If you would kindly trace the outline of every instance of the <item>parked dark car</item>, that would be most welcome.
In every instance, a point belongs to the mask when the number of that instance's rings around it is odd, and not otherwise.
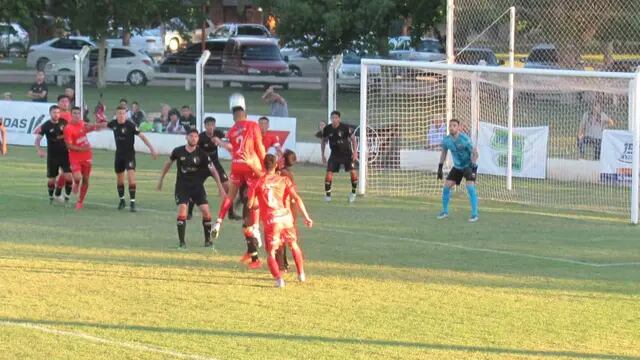
[[[222,58],[222,72],[226,74],[249,75],[264,76],[262,75],[281,76],[286,76],[290,75],[288,65],[283,58],[277,43],[271,39],[259,38],[241,38],[231,38],[227,41]],[[250,86],[255,84],[270,85],[274,83],[257,80],[249,83],[244,81],[243,86]],[[288,88],[288,81],[276,82],[286,88]],[[228,86],[230,81],[225,81],[222,86]]]
[[[640,65],[640,59],[631,59],[629,60],[621,60],[615,61],[606,67],[604,71],[613,72],[635,72]]]
[[[487,66],[499,66],[504,64],[504,60],[497,60],[495,53],[491,49],[481,48],[468,48],[456,55],[455,60],[457,64],[473,65],[477,65],[483,60]]]
[[[160,64],[158,68],[160,72],[169,73],[195,73],[196,69],[196,65],[202,54],[202,43],[197,43],[191,45],[184,49],[176,53],[170,55]],[[211,51],[211,55],[205,66],[205,73],[210,75],[222,72],[222,55],[227,41],[226,39],[208,40],[205,45],[207,50]]]

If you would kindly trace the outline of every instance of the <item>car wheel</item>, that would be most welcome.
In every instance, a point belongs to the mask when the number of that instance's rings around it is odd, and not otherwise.
[[[171,38],[168,45],[169,51],[174,52],[175,52],[179,49],[180,45],[179,40],[176,38]]]
[[[230,87],[230,81],[223,81],[222,84],[223,88],[227,88]]]
[[[147,79],[144,73],[138,70],[134,70],[128,74],[127,79],[128,83],[133,86],[142,86],[146,85],[147,81]]]
[[[36,69],[41,71],[44,70],[45,67],[49,61],[49,59],[47,58],[39,58],[36,63]]]
[[[301,69],[296,66],[289,66],[290,74],[292,76],[302,77],[302,74]]]

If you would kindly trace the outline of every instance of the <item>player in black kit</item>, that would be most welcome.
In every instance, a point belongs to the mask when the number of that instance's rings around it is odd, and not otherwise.
[[[117,209],[122,210],[125,206],[125,171],[127,172],[130,200],[130,212],[136,212],[136,175],[135,171],[136,167],[135,151],[134,146],[136,135],[143,141],[148,148],[153,158],[157,159],[157,154],[155,150],[144,134],[141,133],[136,125],[131,121],[127,120],[127,108],[123,106],[119,106],[116,111],[116,119],[109,122],[107,126],[113,131],[116,145],[116,149],[114,166],[117,179],[117,190],[120,201]]]
[[[212,117],[207,117],[204,119],[205,131],[199,134],[198,147],[206,152],[217,171],[225,191],[228,192],[228,182],[229,180],[227,175],[219,160],[218,151],[218,146],[223,144],[222,140],[225,136],[224,132],[216,128],[216,119]],[[190,200],[189,205],[187,219],[190,220],[193,214],[194,202]],[[234,213],[233,206],[229,212],[229,218],[235,220],[240,220],[241,218]]]
[[[352,128],[346,125],[341,123],[341,113],[334,110],[331,114],[331,124],[324,127],[322,132],[321,149],[322,160],[327,166],[325,181],[325,201],[331,201],[331,190],[333,175],[334,172],[339,172],[341,166],[344,167],[345,172],[350,172],[352,189],[347,200],[351,203],[356,200],[356,192],[358,180],[358,175],[354,164],[357,159],[357,143]],[[325,156],[325,147],[328,142],[330,146],[331,154],[328,161]]]
[[[47,185],[50,204],[54,199],[54,190],[56,198],[60,198],[62,191],[62,186],[56,187],[56,178],[60,173],[64,180],[65,193],[64,198],[65,203],[69,201],[69,197],[72,190],[72,179],[67,147],[64,138],[63,132],[67,122],[60,118],[60,108],[56,105],[52,105],[49,110],[51,118],[35,130],[36,138],[35,143],[36,151],[41,158],[47,157]],[[47,138],[47,150],[46,154],[42,149],[40,144],[43,137]]]
[[[202,222],[204,231],[205,247],[212,247],[211,234],[211,213],[208,204],[206,191],[203,183],[210,174],[215,180],[219,190],[222,195],[227,196],[223,187],[218,173],[215,167],[211,162],[207,153],[198,147],[199,134],[196,129],[190,129],[186,136],[187,145],[175,148],[166,162],[163,167],[157,188],[160,192],[162,188],[164,178],[174,161],[177,162],[177,173],[175,187],[175,199],[178,206],[177,226],[180,248],[186,248],[185,235],[188,202],[192,199],[202,212]]]

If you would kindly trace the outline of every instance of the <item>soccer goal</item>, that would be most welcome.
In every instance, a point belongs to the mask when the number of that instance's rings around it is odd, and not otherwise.
[[[638,222],[638,173],[640,154],[633,151],[640,139],[640,124],[637,113],[639,88],[638,73],[624,73],[531,69],[369,59],[362,61],[360,123],[360,141],[360,175],[359,192],[399,196],[439,196],[443,183],[435,178],[440,156],[440,144],[447,131],[447,110],[460,121],[465,132],[471,136],[479,152],[479,194],[480,198],[562,209],[576,209],[612,213],[630,217],[633,224]],[[453,94],[451,105],[447,107],[447,74],[451,75]]]

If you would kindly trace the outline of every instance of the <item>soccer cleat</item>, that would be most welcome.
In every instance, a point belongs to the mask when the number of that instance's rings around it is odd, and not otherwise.
[[[479,216],[477,215],[473,215],[469,218],[469,222],[473,223],[478,221],[479,220]]]
[[[213,242],[209,240],[208,240],[204,242],[204,247],[207,248],[211,247],[212,249],[213,245]]]
[[[355,202],[356,198],[356,194],[354,193],[350,193],[348,197],[348,202],[351,203]]]
[[[216,222],[214,226],[212,227],[211,231],[211,235],[212,239],[217,239],[219,236],[221,225],[221,223],[220,222]]]
[[[448,213],[444,212],[441,212],[437,217],[438,220],[440,220],[448,218]]]
[[[179,248],[179,250],[186,249],[186,242],[182,241],[179,244],[178,250]]]
[[[306,282],[306,278],[305,273],[300,273],[298,276],[298,280],[301,282]]]
[[[125,201],[124,199],[120,199],[118,207],[118,210],[121,210],[125,208],[126,204],[125,205]]]
[[[262,267],[262,263],[261,260],[258,259],[258,260],[250,262],[248,265],[248,268],[251,270],[259,269]]]
[[[277,278],[279,279],[276,279],[275,287],[277,288],[281,288],[285,287],[285,283],[283,279],[281,278]]]
[[[251,254],[247,252],[241,257],[240,262],[242,263],[249,264],[251,261]]]
[[[256,239],[257,243],[257,247],[260,248],[262,247],[262,243],[261,234],[258,226],[254,226],[252,232],[253,237]]]
[[[324,199],[325,202],[331,202],[331,196],[325,196]]]
[[[137,212],[136,205],[136,203],[134,202],[130,202],[130,212],[134,213]]]
[[[76,210],[80,210],[83,209],[83,203],[81,202],[77,202],[75,208]]]

